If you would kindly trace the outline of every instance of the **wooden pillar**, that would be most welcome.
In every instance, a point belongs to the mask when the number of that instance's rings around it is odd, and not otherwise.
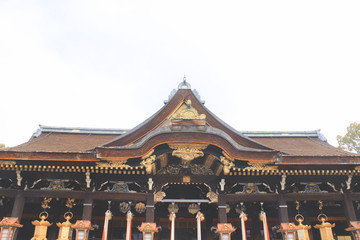
[[[83,210],[82,219],[83,220],[91,221],[93,206],[93,198],[92,200],[91,196],[89,192],[88,194],[84,200],[83,206]]]
[[[144,220],[148,223],[153,223],[155,220],[155,209],[154,194],[150,193],[152,194],[148,194],[146,202],[146,220]]]
[[[14,204],[12,210],[11,217],[17,217],[19,222],[21,221],[22,216],[25,203],[25,198],[22,191],[18,191],[16,196],[15,199]]]
[[[288,208],[287,203],[283,195],[283,194],[280,193],[278,196],[278,204],[279,210],[278,208],[279,216],[280,223],[288,223],[289,221],[288,212]]]
[[[218,219],[219,223],[227,223],[227,218],[226,207],[225,194],[221,194],[221,192],[218,197]]]
[[[350,221],[357,221],[357,219],[354,207],[353,202],[349,193],[344,193],[343,196],[343,202],[345,214],[346,218],[348,223],[350,223]]]

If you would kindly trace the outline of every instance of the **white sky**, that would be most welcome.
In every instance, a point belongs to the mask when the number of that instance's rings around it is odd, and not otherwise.
[[[336,135],[345,134],[347,126],[352,122],[359,122],[360,38],[360,1],[303,0],[299,1],[286,0],[282,1],[257,0],[251,1],[203,1],[199,0],[163,1],[117,1],[13,1],[0,0],[0,143],[11,146],[27,141],[40,124],[54,126],[80,127],[131,128],[140,123],[159,109],[172,89],[176,88],[185,73],[193,89],[197,89],[209,109],[237,130],[294,130],[299,131],[320,129],[331,144],[336,145]]]

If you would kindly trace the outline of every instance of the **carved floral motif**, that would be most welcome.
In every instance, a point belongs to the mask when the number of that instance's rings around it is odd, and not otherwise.
[[[204,154],[202,150],[203,150],[209,146],[205,144],[201,144],[181,143],[175,143],[173,144],[168,144],[171,149],[175,149],[174,150],[172,153],[172,155],[180,158],[185,161],[191,161],[196,158],[204,156]]]

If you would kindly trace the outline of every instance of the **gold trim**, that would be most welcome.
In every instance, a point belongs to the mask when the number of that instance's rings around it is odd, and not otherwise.
[[[196,119],[200,120],[204,120],[206,119],[206,115],[204,114],[199,114],[197,110],[191,106],[191,101],[190,99],[185,102],[171,115],[170,119],[179,120],[192,120]]]
[[[152,172],[152,168],[154,164],[156,159],[156,155],[153,155],[145,159],[143,159],[143,160],[140,164],[144,166],[145,166],[146,170],[147,175],[148,174],[151,174]]]
[[[125,164],[126,163],[128,159],[122,159],[118,160],[106,160],[106,162],[96,162],[97,167],[113,168],[117,168],[130,167],[129,165]]]
[[[172,153],[172,155],[180,158],[185,161],[191,161],[196,158],[204,156],[204,154],[202,150],[206,149],[208,145],[206,144],[200,144],[182,143],[168,143],[169,147],[174,150]]]
[[[0,165],[7,165],[12,166],[16,165],[16,161],[0,161]]]
[[[277,170],[278,168],[278,166],[271,166],[267,165],[267,162],[261,162],[249,161],[248,164],[249,166],[243,169],[246,170],[254,170],[252,171],[261,170]]]

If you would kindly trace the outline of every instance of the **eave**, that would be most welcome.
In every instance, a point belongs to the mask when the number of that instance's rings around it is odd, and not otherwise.
[[[279,160],[278,164],[281,165],[343,165],[356,164],[360,164],[360,157],[358,156],[350,156],[352,155],[344,156],[318,156],[320,155],[314,156],[300,156],[288,155],[284,155],[279,158]]]
[[[227,139],[217,134],[209,132],[186,132],[162,131],[136,144],[127,146],[109,147],[99,147],[95,149],[98,154],[98,158],[106,160],[107,159],[113,159],[136,158],[144,156],[152,149],[162,144],[175,143],[198,143],[217,146],[225,152],[231,157],[238,160],[249,161],[262,161],[271,163],[275,161],[275,159],[279,153],[278,151],[249,148],[241,146],[234,142],[231,142],[231,138]]]

